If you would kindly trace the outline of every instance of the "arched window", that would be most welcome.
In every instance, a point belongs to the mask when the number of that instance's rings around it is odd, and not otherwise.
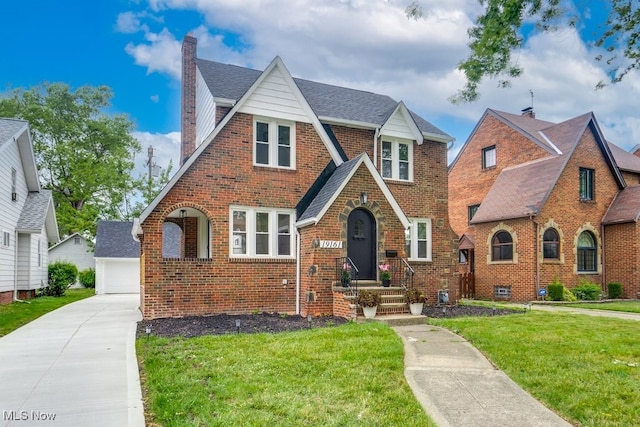
[[[589,231],[583,231],[578,238],[577,247],[577,268],[578,272],[597,272],[596,259],[596,240],[593,234]]]
[[[559,235],[557,231],[553,228],[548,228],[543,235],[543,258],[555,260],[559,259]]]
[[[511,234],[506,231],[499,231],[492,237],[492,261],[504,261],[513,259],[513,242]]]

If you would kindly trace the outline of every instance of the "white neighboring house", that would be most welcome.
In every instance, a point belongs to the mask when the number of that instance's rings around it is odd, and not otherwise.
[[[99,221],[97,225],[96,242],[94,255],[96,266],[96,294],[133,293],[140,293],[140,244],[134,240],[131,234],[133,222],[109,221]]]
[[[46,286],[48,279],[48,245],[59,242],[59,237],[54,205],[51,191],[42,189],[39,180],[28,123],[24,120],[0,118],[0,303],[8,303],[16,299],[34,297],[37,289]]]
[[[49,263],[54,263],[60,261],[69,262],[75,265],[79,272],[88,269],[95,269],[94,253],[89,241],[83,236],[76,232],[49,248]]]

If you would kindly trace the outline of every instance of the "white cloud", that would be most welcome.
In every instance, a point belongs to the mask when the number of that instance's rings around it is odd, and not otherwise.
[[[155,95],[150,96],[150,100],[154,103],[158,103],[160,99],[159,95],[155,94]]]
[[[467,30],[481,10],[477,0],[422,0],[426,18],[416,21],[405,17],[404,10],[409,0],[302,0],[294,2],[278,0],[150,0],[149,4],[154,14],[170,14],[176,11],[198,11],[206,23],[190,30],[198,39],[198,57],[262,69],[277,55],[282,57],[290,72],[297,77],[382,93],[406,102],[409,107],[457,139],[450,158],[464,142],[486,107],[516,113],[531,104],[530,90],[534,92],[533,104],[538,118],[553,121],[562,121],[593,110],[607,138],[627,149],[637,144],[640,136],[640,119],[636,118],[640,88],[637,75],[629,75],[623,82],[598,91],[594,90],[596,83],[607,78],[606,73],[593,59],[598,52],[585,45],[574,30],[534,36],[514,58],[525,70],[523,77],[513,80],[510,89],[499,89],[494,79],[481,84],[482,97],[475,104],[453,105],[447,99],[464,85],[464,79],[455,66],[468,54]],[[176,30],[168,26],[159,33],[145,32],[146,41],[127,44],[127,52],[150,72],[161,72],[180,79],[180,40],[187,29]]]

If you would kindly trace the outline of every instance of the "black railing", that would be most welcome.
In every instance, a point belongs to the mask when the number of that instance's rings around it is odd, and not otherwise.
[[[359,270],[353,261],[348,257],[341,257],[335,259],[336,265],[336,276],[337,280],[343,287],[351,289],[357,291],[357,285],[359,274]]]
[[[413,269],[404,258],[391,258],[379,264],[379,269],[387,268],[391,275],[390,286],[398,286],[407,289],[413,287],[413,281],[415,273]]]

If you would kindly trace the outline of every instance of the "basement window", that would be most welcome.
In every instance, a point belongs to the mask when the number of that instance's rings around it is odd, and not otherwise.
[[[498,286],[494,286],[494,298],[497,299],[511,299],[511,286],[509,285],[496,285]]]

